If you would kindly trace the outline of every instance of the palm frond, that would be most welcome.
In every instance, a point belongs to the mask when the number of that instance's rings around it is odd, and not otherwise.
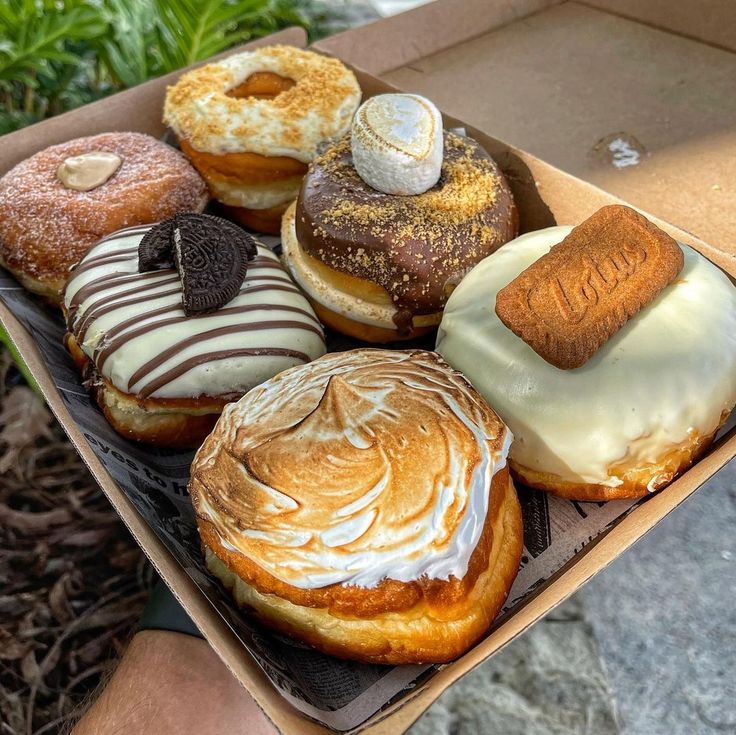
[[[269,0],[194,0],[156,0],[158,19],[158,34],[159,50],[166,71],[177,69],[214,55],[252,35],[243,25],[258,18],[271,18],[274,3]]]
[[[27,79],[29,74],[46,69],[50,62],[73,63],[75,59],[64,50],[63,44],[68,41],[93,38],[103,34],[106,25],[95,6],[79,6],[67,12],[58,11],[32,16],[26,7],[13,18],[16,23],[15,34],[6,39],[7,43],[0,47],[0,79],[9,82]]]

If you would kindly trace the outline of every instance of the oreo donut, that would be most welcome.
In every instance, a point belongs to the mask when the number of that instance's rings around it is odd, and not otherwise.
[[[117,432],[131,439],[163,447],[195,449],[212,429],[223,407],[282,370],[310,361],[326,352],[322,328],[309,305],[270,250],[255,242],[236,224],[209,215],[183,214],[159,225],[130,228],[114,233],[93,246],[72,272],[64,293],[64,310],[67,322],[66,345],[104,414]]]
[[[445,303],[455,286],[473,266],[518,234],[518,214],[506,179],[489,154],[475,140],[450,132],[443,133],[443,155],[439,181],[425,192],[410,196],[385,193],[369,186],[357,172],[353,160],[350,134],[323,151],[310,166],[296,202],[286,212],[282,225],[283,257],[294,280],[302,287],[322,322],[344,334],[370,342],[387,342],[414,338],[430,331],[439,323]]]
[[[111,132],[77,139],[44,149],[14,167],[0,179],[0,264],[12,272],[24,287],[56,304],[60,303],[62,290],[70,269],[94,243],[109,234],[126,227],[154,223],[179,213],[202,211],[208,200],[207,185],[180,152],[148,135],[130,132]]]

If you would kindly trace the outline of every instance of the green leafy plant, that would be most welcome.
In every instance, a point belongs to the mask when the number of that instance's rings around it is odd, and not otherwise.
[[[27,383],[41,398],[42,394],[28,367],[20,355],[15,345],[5,330],[0,325],[0,343],[4,348],[8,350],[16,365],[18,370],[21,374]]]
[[[250,39],[263,36],[289,25],[310,26],[312,17],[323,13],[318,0],[0,0],[0,134],[206,58]]]
[[[105,34],[106,24],[100,17],[98,8],[81,2],[66,2],[58,4],[50,0],[4,0],[0,5],[0,94],[2,98],[2,113],[0,117],[0,133],[58,112],[66,106],[61,103],[81,66],[85,65],[84,50],[78,45]]]

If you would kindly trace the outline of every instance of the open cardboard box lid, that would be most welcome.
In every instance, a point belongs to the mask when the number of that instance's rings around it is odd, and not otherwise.
[[[404,731],[450,684],[533,624],[623,552],[736,455],[736,431],[731,431],[714,444],[706,456],[673,484],[636,507],[611,530],[591,544],[465,656],[447,666],[364,724],[362,732],[387,735]],[[52,379],[35,340],[1,301],[0,320],[12,337],[46,397],[48,403],[126,525],[217,652],[281,732],[305,734],[327,732],[326,728],[302,716],[282,698],[230,629],[119,488],[73,418]],[[577,223],[605,204],[618,201],[606,193],[527,154],[469,127],[467,131],[488,149],[508,175],[520,210],[523,232],[555,223]],[[165,88],[178,75],[171,75],[4,137],[0,146],[0,174],[40,148],[77,136],[108,130],[138,130],[158,136],[162,134],[161,109]],[[679,240],[690,243],[730,273],[736,275],[733,253],[715,248],[674,227],[657,222]],[[250,45],[279,42],[302,46],[306,43],[304,31],[291,29]],[[371,26],[365,28],[365,43],[377,57],[391,49],[391,36],[379,43]],[[366,95],[387,91],[391,87],[363,72],[356,71]],[[472,87],[467,91],[468,99],[478,98]],[[453,118],[445,118],[448,126],[461,124]],[[480,8],[484,3],[471,0],[467,4]],[[396,18],[399,30],[405,20]]]
[[[730,252],[736,253],[736,90],[736,8],[732,0],[587,0],[580,2],[553,0],[439,0],[414,10],[322,40],[315,45],[403,89],[426,95],[445,111],[665,219]],[[613,164],[611,146],[619,150],[618,167]]]

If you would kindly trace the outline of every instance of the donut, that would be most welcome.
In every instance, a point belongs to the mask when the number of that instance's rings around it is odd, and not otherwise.
[[[490,407],[459,373],[452,371],[435,352],[363,349],[333,354],[283,372],[229,406],[194,458],[189,488],[209,570],[231,591],[237,603],[270,627],[334,656],[370,663],[389,664],[445,662],[462,654],[486,633],[505,600],[518,568],[524,538],[519,504],[505,462],[511,435]]]
[[[552,366],[502,323],[493,306],[498,292],[569,234],[573,228],[559,226],[525,234],[501,248],[471,271],[449,299],[438,334],[437,349],[455,369],[463,371],[514,432],[515,439],[510,452],[510,469],[523,483],[570,499],[594,501],[641,497],[663,487],[693,464],[706,449],[736,403],[736,290],[726,275],[696,251],[681,244],[685,264],[676,280],[664,289],[655,300],[624,325],[582,367],[565,371]]]
[[[44,149],[14,167],[0,179],[0,264],[12,272],[24,287],[55,304],[60,304],[62,291],[70,269],[98,239],[125,227],[154,223],[180,212],[202,211],[208,200],[207,187],[200,176],[179,151],[145,134],[126,132],[112,132],[76,139]]]
[[[364,182],[353,167],[350,135],[320,154],[310,166],[296,202],[285,214],[282,227],[283,258],[292,276],[306,294],[323,323],[342,333],[364,341],[381,343],[409,339],[428,333],[439,323],[443,307],[452,290],[475,264],[515,236],[518,229],[518,215],[508,184],[490,155],[474,140],[448,131],[444,136],[443,161],[439,183],[424,193],[413,196],[398,196],[377,191]]]
[[[180,275],[171,267],[139,273],[139,246],[151,227],[141,226],[116,232],[94,245],[73,272],[64,292],[64,309],[67,321],[66,345],[107,419],[116,431],[127,438],[162,447],[197,448],[211,430],[224,405],[280,371],[323,355],[325,348],[322,328],[310,307],[269,249],[259,245],[236,296],[220,309],[188,317],[183,308],[183,285]]]
[[[296,196],[303,176],[321,144],[345,134],[360,100],[361,91],[354,74],[339,60],[290,46],[270,46],[237,54],[186,73],[167,91],[163,120],[175,133],[183,150],[207,181],[214,197],[227,207],[227,215],[252,229],[277,235],[285,208]]]

